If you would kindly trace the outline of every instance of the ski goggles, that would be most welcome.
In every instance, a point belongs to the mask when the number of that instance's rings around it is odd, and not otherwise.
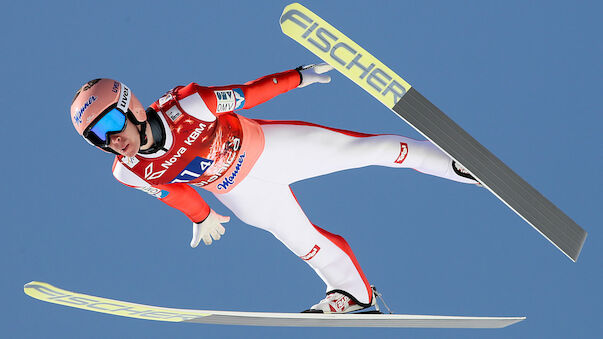
[[[110,135],[119,133],[123,131],[127,124],[127,119],[125,114],[115,106],[109,108],[98,117],[83,133],[84,138],[95,146],[106,147],[110,144]]]

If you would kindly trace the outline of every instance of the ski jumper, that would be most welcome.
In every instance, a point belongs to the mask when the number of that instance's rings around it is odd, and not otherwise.
[[[350,247],[343,238],[312,224],[303,212],[289,186],[297,181],[343,170],[373,165],[403,168],[413,168],[421,172],[461,182],[471,183],[475,181],[456,174],[452,166],[452,160],[428,141],[419,141],[395,135],[366,134],[330,128],[305,122],[254,120],[235,114],[234,110],[251,108],[300,85],[300,75],[295,69],[270,75],[244,84],[219,87],[204,87],[194,83],[173,89],[151,105],[150,109],[157,113],[161,121],[165,145],[153,154],[138,154],[134,157],[116,156],[113,167],[113,175],[122,183],[149,193],[168,205],[180,210],[194,222],[201,222],[209,215],[210,208],[191,185],[203,188],[211,192],[243,222],[270,232],[294,253],[311,266],[325,283],[327,291],[339,291],[351,297],[360,304],[366,305],[372,302],[372,291]]]

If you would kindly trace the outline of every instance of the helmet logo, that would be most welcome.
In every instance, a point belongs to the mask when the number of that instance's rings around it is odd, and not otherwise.
[[[82,116],[85,111],[97,98],[96,96],[91,96],[84,104],[83,106],[75,110],[75,113],[73,117],[74,121],[79,125],[82,123]]]
[[[95,79],[86,83],[83,88],[83,91],[87,91],[88,90],[98,82],[102,79]]]
[[[122,83],[119,99],[117,106],[117,108],[123,112],[123,113],[127,113],[131,97],[129,88]]]

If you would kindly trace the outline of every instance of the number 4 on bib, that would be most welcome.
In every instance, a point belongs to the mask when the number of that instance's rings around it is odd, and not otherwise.
[[[452,158],[464,166],[485,187],[533,227],[571,259],[576,262],[587,234],[583,229],[453,121],[393,71],[349,38],[302,5],[295,3],[285,8],[280,19],[281,30],[287,35],[328,63],[369,93],[413,127]]]

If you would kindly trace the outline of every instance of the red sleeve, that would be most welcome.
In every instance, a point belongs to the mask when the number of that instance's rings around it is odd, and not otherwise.
[[[190,220],[197,223],[202,221],[210,214],[210,208],[197,191],[185,183],[174,183],[170,184],[153,186],[168,194],[163,197],[158,199],[170,206],[179,210],[185,214]]]
[[[175,183],[159,185],[152,185],[138,177],[125,166],[118,161],[117,156],[113,164],[113,174],[116,179],[123,184],[129,187],[135,188],[147,193],[157,198],[164,203],[181,211],[193,222],[199,222],[204,220],[210,213],[210,208],[197,191],[185,183]]]
[[[265,102],[280,94],[284,93],[290,90],[297,88],[301,81],[300,74],[296,69],[265,76],[255,80],[248,82],[241,88],[245,95],[245,104],[243,108],[246,109],[250,108]]]
[[[229,111],[241,109],[247,109],[268,101],[278,95],[286,92],[295,88],[300,84],[301,79],[298,70],[289,70],[284,72],[268,75],[244,84],[239,84],[224,86],[216,86],[206,87],[193,83],[181,88],[178,90],[180,97],[186,97],[196,92],[201,95],[203,101],[209,110],[214,114]],[[217,99],[219,95],[222,100]],[[240,96],[241,91],[244,94]]]

